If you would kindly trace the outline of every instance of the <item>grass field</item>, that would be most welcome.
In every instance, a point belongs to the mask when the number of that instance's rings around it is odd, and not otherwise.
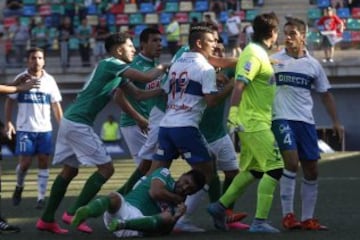
[[[320,189],[316,214],[319,219],[330,228],[330,231],[322,232],[308,232],[300,231],[288,232],[284,231],[278,234],[256,234],[240,231],[221,232],[214,229],[211,220],[205,210],[208,202],[204,203],[195,215],[194,222],[208,231],[204,233],[191,233],[173,234],[169,236],[162,237],[162,239],[194,239],[198,240],[213,239],[241,239],[258,240],[262,239],[269,240],[275,239],[280,240],[284,239],[299,240],[350,240],[360,239],[360,207],[356,204],[360,204],[360,176],[359,172],[360,158],[360,153],[339,153],[341,154],[324,155],[320,165]],[[88,222],[94,229],[94,233],[90,235],[81,233],[70,228],[70,234],[63,236],[58,236],[50,233],[37,231],[34,226],[42,211],[34,209],[37,193],[36,178],[36,170],[32,169],[26,179],[26,186],[23,194],[24,198],[20,206],[16,207],[12,206],[11,197],[15,184],[14,172],[16,161],[12,160],[2,160],[3,169],[2,206],[3,214],[10,222],[21,226],[22,232],[15,234],[0,234],[0,239],[35,240],[73,239],[82,240],[98,240],[115,239],[112,235],[105,230],[101,219],[92,219]],[[129,160],[115,160],[116,173],[106,184],[99,194],[105,194],[115,189],[124,182],[134,169],[134,164]],[[57,214],[58,219],[69,204],[73,203],[74,198],[82,187],[86,179],[94,168],[82,168],[77,178],[72,182]],[[248,212],[249,216],[243,221],[250,223],[254,210],[256,193],[256,184],[253,185],[237,203],[236,209]],[[270,217],[273,225],[280,228],[281,217],[279,195],[277,191]],[[182,160],[177,160],[171,169],[175,178],[188,169]],[[59,172],[59,168],[52,168],[49,186],[49,189],[55,176]],[[299,201],[296,201],[296,208],[298,215],[300,210]],[[299,186],[296,193],[299,198]],[[61,223],[63,227],[67,226]]]

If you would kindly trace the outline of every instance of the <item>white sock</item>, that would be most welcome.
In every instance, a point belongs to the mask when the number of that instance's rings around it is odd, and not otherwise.
[[[45,198],[47,187],[49,176],[49,169],[39,169],[38,174],[38,200],[43,199]]]
[[[288,170],[284,169],[283,174],[280,180],[280,193],[283,218],[286,214],[290,213],[294,213],[294,199],[296,183],[296,172],[292,172]]]
[[[318,189],[318,181],[316,180],[311,181],[309,180],[303,179],[301,186],[301,190],[302,208],[302,212],[301,221],[305,221],[305,220],[313,218],[315,207],[317,201]]]
[[[179,222],[189,220],[189,219],[194,213],[198,208],[200,204],[201,204],[208,193],[208,185],[205,185],[203,188],[194,194],[186,197],[185,204],[187,206],[185,214],[177,221]]]
[[[24,181],[27,174],[27,171],[22,171],[19,164],[18,164],[16,168],[17,184],[17,186],[22,187],[24,186]]]

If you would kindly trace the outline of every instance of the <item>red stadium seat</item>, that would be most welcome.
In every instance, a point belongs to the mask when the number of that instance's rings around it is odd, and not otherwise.
[[[47,5],[40,5],[38,8],[38,9],[40,16],[47,16],[51,15],[52,12],[51,5],[45,4]]]
[[[116,25],[125,25],[129,24],[129,16],[126,14],[117,14],[116,17],[116,21],[115,19]]]
[[[176,13],[176,18],[179,23],[187,23],[188,21],[188,14],[184,12],[180,12]]]
[[[360,7],[356,7],[352,8],[351,14],[352,18],[360,18]]]
[[[3,19],[3,26],[6,28],[8,28],[16,23],[16,17],[7,17]]]
[[[352,42],[360,42],[360,31],[353,31],[352,30],[351,35]]]

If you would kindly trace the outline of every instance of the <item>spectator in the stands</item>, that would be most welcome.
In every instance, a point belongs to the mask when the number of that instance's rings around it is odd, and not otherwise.
[[[5,8],[3,9],[3,13],[4,17],[16,16],[20,16],[22,15],[23,1],[21,0],[7,0]]]
[[[71,18],[67,16],[62,19],[62,22],[58,29],[59,33],[60,53],[60,59],[61,65],[64,69],[65,68],[70,66],[70,59],[69,42],[71,37],[74,36],[74,30]]]
[[[24,25],[20,22],[19,18],[16,18],[15,24],[11,25],[9,29],[9,36],[11,40],[12,44],[12,50],[14,51],[15,55],[16,62],[15,63],[16,65],[22,67],[24,62],[27,44],[30,38],[29,31],[29,29]]]
[[[90,62],[90,53],[91,49],[90,44],[90,40],[92,32],[92,29],[88,22],[86,18],[85,18],[81,20],[81,24],[76,30],[76,34],[79,40],[79,50],[83,68],[84,67],[88,67],[91,65]]]
[[[49,32],[42,19],[41,18],[37,18],[35,21],[36,24],[34,28],[31,29],[31,45],[34,47],[42,48],[44,51],[48,48],[49,44],[48,39]]]
[[[225,7],[224,9],[224,1],[220,0],[210,0],[210,3],[209,10],[215,13],[217,17],[218,16],[219,16],[222,11],[224,11]]]
[[[96,62],[105,57],[106,55],[105,45],[105,41],[106,37],[110,34],[110,31],[105,18],[100,18],[99,20],[99,24],[96,26],[95,27],[93,32],[93,36],[95,40],[95,47],[94,52],[95,60]]]
[[[176,14],[174,14],[171,19],[171,20],[170,24],[166,27],[166,35],[168,47],[169,50],[171,55],[173,56],[177,51],[179,47],[180,35],[180,27],[175,15]]]
[[[344,0],[331,0],[331,6],[335,9],[339,8],[343,8],[344,6]]]

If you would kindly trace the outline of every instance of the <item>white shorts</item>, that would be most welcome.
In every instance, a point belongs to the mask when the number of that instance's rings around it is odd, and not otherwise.
[[[147,135],[141,132],[140,128],[136,125],[132,125],[134,126],[121,127],[120,129],[124,139],[131,154],[134,160],[137,165],[142,161],[142,159],[139,155],[140,148],[144,145],[147,139]]]
[[[151,160],[153,159],[153,155],[155,152],[157,148],[158,141],[159,125],[161,120],[165,114],[164,112],[160,110],[156,107],[154,107],[151,111],[149,117],[149,130],[146,142],[145,143],[141,148],[138,154],[142,159]]]
[[[136,208],[127,202],[125,200],[121,194],[117,193],[121,200],[122,203],[120,209],[116,212],[117,213],[111,214],[107,211],[104,213],[103,217],[104,223],[107,229],[109,229],[108,225],[109,225],[112,219],[126,220],[129,219],[139,218],[144,216],[139,209]],[[115,236],[119,238],[132,237],[142,236],[142,232],[131,230],[120,230],[113,233]]]
[[[208,143],[209,148],[212,153],[216,156],[217,166],[218,170],[224,171],[228,171],[237,170],[238,168],[238,162],[235,149],[232,141],[231,140],[230,136],[228,134],[221,138],[211,143]]]
[[[94,131],[92,127],[85,124],[77,123],[69,120],[63,117],[60,124],[56,141],[54,158],[53,159],[53,164],[66,164],[72,167],[78,168],[79,165],[96,166],[111,162],[112,160],[110,156],[107,152],[100,138]]]

